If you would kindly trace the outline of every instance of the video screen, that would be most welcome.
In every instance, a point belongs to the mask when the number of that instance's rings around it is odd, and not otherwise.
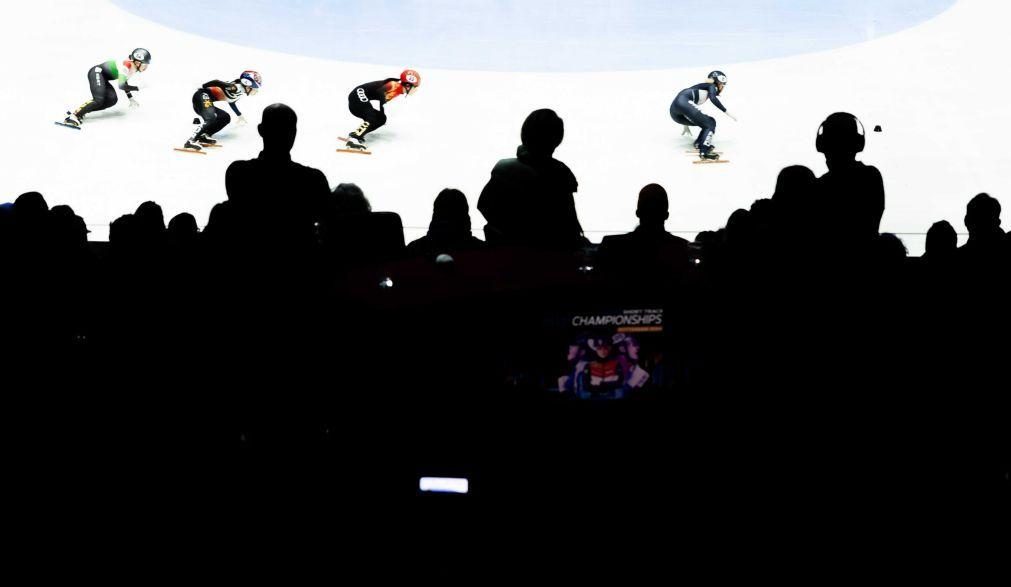
[[[663,310],[659,308],[624,308],[601,311],[579,311],[554,314],[546,319],[539,354],[530,364],[532,377],[523,377],[528,381],[537,380],[544,390],[579,400],[623,400],[667,387],[669,378],[664,360],[664,333]]]

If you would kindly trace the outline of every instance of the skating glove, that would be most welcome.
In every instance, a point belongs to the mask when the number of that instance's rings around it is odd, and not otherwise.
[[[738,120],[736,117],[728,112],[724,113],[731,119],[737,122]]]
[[[131,108],[135,108],[139,107],[139,103],[131,96],[130,98],[129,96],[129,107]]]
[[[691,136],[691,132],[689,126],[685,125],[682,132],[682,136],[687,135]]]
[[[244,115],[240,115],[237,117],[236,124],[239,126],[244,126],[247,124],[247,120],[245,119]]]

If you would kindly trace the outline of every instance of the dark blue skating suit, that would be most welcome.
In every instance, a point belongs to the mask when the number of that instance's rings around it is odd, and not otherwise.
[[[727,111],[718,98],[716,85],[709,83],[701,83],[679,92],[670,107],[670,114],[673,120],[679,124],[690,126],[697,126],[703,128],[694,144],[701,149],[709,150],[716,125],[716,120],[701,111],[699,106],[709,100],[723,112]]]

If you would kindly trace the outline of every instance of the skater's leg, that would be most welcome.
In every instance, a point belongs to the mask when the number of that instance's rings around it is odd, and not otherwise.
[[[203,133],[205,136],[210,137],[221,130],[229,124],[231,119],[230,115],[224,110],[217,108],[212,108],[212,112],[213,120],[205,122]]]
[[[81,105],[73,114],[79,119],[92,112],[100,111],[109,108],[117,103],[118,99],[116,92],[110,83],[106,80],[100,67],[95,67],[88,73],[89,85],[92,95],[92,99]]]
[[[712,139],[716,126],[716,121],[711,117],[703,113],[695,104],[685,100],[676,102],[677,114],[688,120],[692,126],[698,126],[702,129],[695,141],[695,146],[701,150],[707,151],[711,149],[712,143]]]
[[[696,126],[696,124],[684,115],[683,108],[677,101],[673,101],[671,105],[669,111],[671,118],[678,124],[685,126]]]
[[[386,117],[384,113],[371,107],[370,103],[357,100],[353,93],[349,100],[349,110],[355,116],[363,120],[359,127],[349,134],[349,139],[345,145],[350,149],[356,149],[363,150],[366,148],[364,138],[367,134],[384,125],[386,121]]]
[[[213,101],[208,93],[202,90],[198,90],[194,95],[192,99],[193,110],[199,115],[201,120],[186,144],[184,148],[197,148],[198,139],[213,134],[225,126],[229,119],[227,114],[213,106]],[[219,121],[219,116],[223,114],[225,117],[223,122]]]
[[[696,140],[696,145],[700,150],[705,151],[711,150],[712,146],[712,139],[715,132],[715,120],[707,116],[709,120],[709,124],[705,125]]]
[[[384,112],[375,110],[371,110],[371,113],[366,120],[369,125],[364,134],[362,135],[370,133],[385,125],[387,118]]]
[[[386,117],[384,113],[375,109],[367,102],[362,102],[356,99],[349,99],[349,110],[355,116],[363,120],[363,122],[356,130],[351,133],[352,138],[360,138],[384,125],[386,121]]]
[[[357,129],[353,131],[349,134],[350,139],[348,143],[348,148],[365,147],[361,144],[361,139],[368,130],[369,125],[367,117],[373,109],[369,106],[367,100],[360,100],[356,94],[352,93],[349,97],[348,105],[350,113],[354,116],[363,120]]]

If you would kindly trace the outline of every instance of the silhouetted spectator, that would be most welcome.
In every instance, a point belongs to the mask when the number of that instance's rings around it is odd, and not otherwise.
[[[332,199],[339,218],[349,222],[352,222],[364,219],[372,212],[371,204],[361,188],[357,185],[353,183],[342,183],[337,185],[332,192]]]
[[[51,273],[51,285],[57,294],[48,308],[55,341],[70,342],[75,334],[80,335],[87,331],[86,324],[94,320],[95,299],[101,295],[102,290],[93,286],[99,269],[96,259],[88,247],[87,235],[88,230],[83,219],[75,214],[68,205],[56,205],[50,211],[50,243],[52,255],[46,267]]]
[[[63,252],[71,252],[78,251],[87,247],[87,236],[89,232],[83,219],[75,214],[69,206],[63,205],[53,206],[50,212],[51,232],[54,244]]]
[[[771,198],[775,206],[776,219],[775,228],[780,234],[781,240],[784,232],[807,231],[815,224],[816,202],[818,195],[817,180],[814,174],[809,168],[798,165],[783,168],[778,175],[774,193]]]
[[[407,254],[432,258],[443,253],[484,249],[485,243],[472,235],[468,201],[460,190],[448,188],[442,190],[435,199],[433,207],[433,214],[428,233],[424,236],[410,243],[407,247]]]
[[[199,245],[198,249],[203,255],[199,262],[204,273],[205,286],[225,296],[232,295],[228,290],[233,287],[232,282],[242,270],[236,260],[241,260],[243,252],[243,242],[236,236],[235,220],[232,201],[224,201],[214,205],[211,210],[204,230],[199,233]]]
[[[669,198],[663,187],[657,184],[648,184],[639,193],[636,214],[640,221],[638,227],[632,232],[621,235],[604,236],[597,252],[597,267],[604,277],[631,282],[656,281],[663,278],[674,277],[688,269],[688,241],[665,231],[665,222],[669,216]]]
[[[776,204],[769,198],[755,200],[749,209],[752,225],[754,252],[753,257],[757,257],[770,252],[777,229],[778,213]]]
[[[716,231],[705,230],[698,232],[694,240],[694,244],[701,248],[705,248],[707,246],[714,245],[720,238]]]
[[[152,201],[147,201],[139,205],[134,214],[134,217],[139,230],[146,233],[163,233],[166,229],[163,210],[158,204]]]
[[[823,214],[820,220],[826,224],[826,235],[837,252],[860,254],[872,247],[879,230],[880,222],[885,206],[885,197],[882,177],[877,169],[856,160],[856,155],[864,149],[865,139],[862,125],[851,113],[838,112],[829,116],[821,125],[816,140],[816,150],[824,154],[829,171],[818,180]]]
[[[1002,253],[1001,249],[1005,236],[1004,231],[1000,228],[1001,222],[1000,218],[1001,208],[999,201],[982,192],[971,199],[967,206],[964,221],[969,233],[968,241],[959,250],[959,255],[963,262],[975,264],[992,262]]]
[[[893,234],[889,233],[881,233],[876,240],[876,260],[881,268],[899,270],[902,266],[907,256],[907,250],[900,238]]]
[[[20,215],[22,220],[35,219],[42,217],[49,211],[49,207],[44,198],[39,192],[28,192],[20,195],[15,201],[13,205],[15,212]]]
[[[771,199],[784,208],[801,208],[808,201],[815,196],[814,192],[817,187],[817,178],[809,168],[801,165],[794,165],[783,168],[778,175],[774,192]]]
[[[209,214],[208,221],[202,234],[202,238],[213,246],[222,246],[225,242],[233,240],[234,234],[234,217],[233,206],[230,201],[224,201],[214,205]]]
[[[168,253],[173,266],[174,279],[185,279],[191,276],[195,270],[195,266],[200,256],[199,246],[200,240],[200,234],[195,219],[191,213],[180,213],[171,219],[166,230],[166,236]]]
[[[237,227],[247,245],[283,258],[296,251],[304,252],[312,248],[316,240],[315,225],[318,221],[329,190],[327,179],[321,171],[293,162],[290,156],[297,132],[297,116],[291,108],[283,104],[273,104],[264,109],[258,130],[265,146],[256,159],[232,162],[226,173],[226,189],[229,200],[233,205]]]
[[[21,255],[41,256],[47,244],[48,235],[49,207],[42,195],[37,192],[30,192],[19,195],[13,205],[13,217],[14,239]]]
[[[138,231],[136,219],[133,214],[126,214],[119,217],[109,225],[109,242],[113,256],[119,258],[134,257],[137,251]]]
[[[935,223],[928,230],[926,237],[925,250],[923,258],[929,266],[947,266],[954,262],[957,251],[957,234],[949,222],[941,220]]]
[[[563,122],[553,110],[541,109],[531,113],[524,122],[516,158],[500,160],[491,172],[491,178],[482,191],[477,206],[488,222],[485,228],[485,236],[489,245],[509,244],[568,249],[576,249],[587,244],[577,217],[573,196],[577,189],[577,182],[571,170],[563,163],[551,157],[561,142],[564,134]]]
[[[180,213],[171,219],[167,228],[167,232],[171,243],[178,245],[184,244],[196,241],[199,235],[199,231],[194,216],[188,213]]]
[[[933,224],[927,231],[925,245],[925,252],[918,260],[914,260],[913,266],[916,271],[913,275],[920,280],[917,285],[925,296],[924,301],[933,301],[938,298],[943,303],[950,302],[949,296],[962,280],[956,278],[958,256],[957,241],[957,235],[954,228],[946,221],[940,221]]]
[[[726,228],[726,244],[731,247],[746,247],[751,243],[753,235],[753,225],[750,211],[743,209],[736,209],[730,216],[727,221]]]
[[[320,227],[321,236],[327,256],[331,261],[344,265],[359,265],[392,260],[402,256],[405,248],[402,223],[398,214],[391,212],[372,212],[370,203],[360,187],[352,183],[342,183],[335,188],[323,222]]]
[[[150,268],[154,271],[159,270],[158,266],[164,261],[166,242],[166,230],[162,208],[156,203],[152,201],[147,201],[139,205],[133,216],[132,224],[137,240],[137,254],[144,256]]]

